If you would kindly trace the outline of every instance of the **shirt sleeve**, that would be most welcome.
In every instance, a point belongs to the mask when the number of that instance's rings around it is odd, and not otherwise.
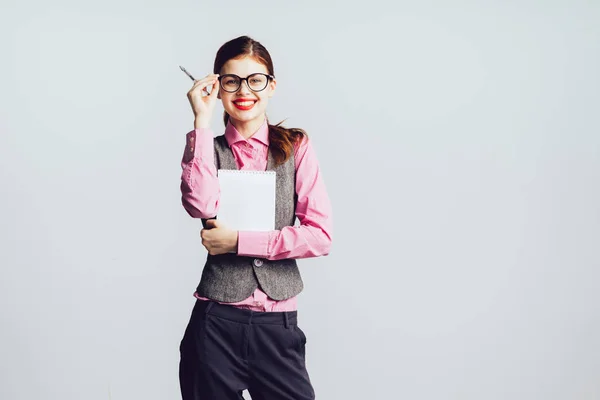
[[[180,187],[182,196],[181,199],[183,206],[190,216],[197,218],[212,218],[217,214],[220,195],[220,190],[214,158],[214,136],[211,129],[196,129],[187,133],[186,138],[186,147],[183,155],[181,164],[182,170]]]
[[[296,259],[323,256],[328,255],[331,247],[333,225],[331,204],[319,166],[317,156],[311,143],[307,136],[299,146],[295,146],[296,188],[297,199],[296,213],[300,226],[287,226],[280,230],[268,231],[238,231],[238,255],[264,258],[274,260],[288,258]]]

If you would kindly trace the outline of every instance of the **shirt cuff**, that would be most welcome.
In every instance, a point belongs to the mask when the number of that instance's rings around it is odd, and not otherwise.
[[[268,258],[268,247],[270,239],[270,232],[266,231],[238,231],[238,249],[237,254],[241,256],[255,257]]]
[[[188,162],[195,158],[210,162],[213,157],[214,159],[214,136],[212,130],[209,128],[201,128],[199,129],[195,129],[187,133],[186,138],[186,151],[185,158]]]

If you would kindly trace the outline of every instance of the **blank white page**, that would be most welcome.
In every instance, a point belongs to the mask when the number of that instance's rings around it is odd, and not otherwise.
[[[276,171],[268,171],[228,170],[218,169],[218,176],[221,192],[219,210],[217,214],[217,219],[225,224],[225,226],[234,230],[255,231],[270,231],[275,229],[276,180]]]

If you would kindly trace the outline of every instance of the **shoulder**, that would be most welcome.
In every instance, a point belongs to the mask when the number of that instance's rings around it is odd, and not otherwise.
[[[305,135],[302,139],[297,140],[294,146],[294,160],[296,171],[299,169],[305,170],[308,169],[318,168],[318,162],[315,150],[313,146],[312,141],[309,136]]]
[[[293,147],[294,149],[294,156],[295,158],[302,157],[306,154],[307,151],[312,150],[312,144],[309,137],[305,134],[304,136],[294,141]]]

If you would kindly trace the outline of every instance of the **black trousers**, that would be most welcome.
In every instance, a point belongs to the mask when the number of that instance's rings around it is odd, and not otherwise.
[[[305,366],[305,351],[306,337],[297,324],[297,312],[256,312],[208,301],[197,300],[180,346],[180,356],[179,373],[182,400],[243,400],[242,391],[247,389],[253,400],[311,400],[316,397]]]

